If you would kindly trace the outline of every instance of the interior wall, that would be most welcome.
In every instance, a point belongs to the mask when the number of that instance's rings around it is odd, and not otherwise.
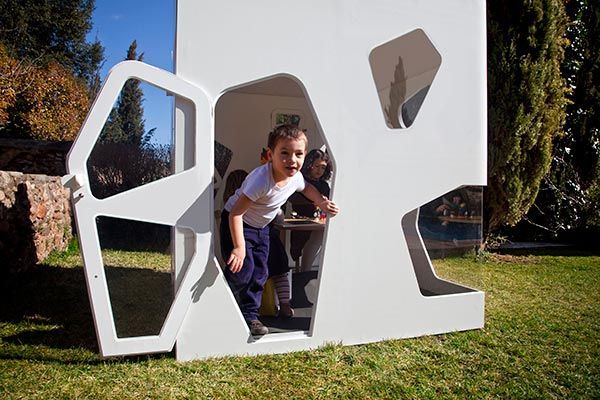
[[[309,142],[308,150],[321,147],[324,143],[322,137],[319,133],[315,120],[304,97],[289,97],[239,93],[230,92],[223,95],[217,103],[215,110],[215,137],[217,141],[233,151],[231,161],[223,178],[217,172],[215,186],[216,194],[214,206],[216,211],[223,208],[222,194],[228,174],[233,170],[242,169],[248,172],[260,165],[260,158],[262,149],[267,147],[268,134],[273,128],[272,115],[275,110],[282,110],[287,113],[299,114],[302,116],[299,127],[306,130],[306,134]]]

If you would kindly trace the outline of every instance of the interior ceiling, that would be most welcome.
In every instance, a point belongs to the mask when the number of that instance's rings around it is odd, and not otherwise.
[[[249,85],[241,87],[232,91],[234,93],[254,94],[275,96],[298,97],[304,97],[304,94],[297,82],[292,79],[285,77],[276,77]]]

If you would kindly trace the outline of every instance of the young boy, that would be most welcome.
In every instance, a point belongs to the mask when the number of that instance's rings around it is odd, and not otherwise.
[[[339,210],[335,203],[320,195],[315,187],[305,182],[300,170],[303,164],[307,145],[307,139],[303,131],[293,125],[281,125],[268,135],[268,158],[269,162],[255,169],[247,176],[242,185],[229,199],[225,205],[221,218],[220,234],[222,255],[228,266],[223,272],[233,292],[252,335],[265,335],[269,330],[258,319],[258,312],[261,302],[263,288],[268,276],[269,234],[268,224],[275,218],[279,209],[293,193],[299,191],[321,209],[332,215],[337,214]]]

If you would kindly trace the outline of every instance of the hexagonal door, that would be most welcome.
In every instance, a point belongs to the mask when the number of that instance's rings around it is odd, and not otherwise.
[[[171,351],[180,327],[192,300],[193,286],[200,278],[209,258],[211,238],[211,230],[213,145],[211,125],[211,105],[203,90],[170,73],[136,61],[125,61],[115,66],[110,72],[68,156],[67,167],[69,174],[62,180],[71,190],[87,285],[100,351],[103,356],[124,355]],[[94,196],[90,187],[87,162],[109,116],[112,106],[126,82],[131,79],[138,79],[191,102],[194,115],[195,137],[193,165],[185,170],[132,189],[100,199]],[[190,260],[159,333],[155,335],[118,338],[100,247],[96,219],[100,216],[165,225],[175,228],[189,230],[194,238],[195,251]],[[189,213],[189,208],[202,204],[201,213]]]

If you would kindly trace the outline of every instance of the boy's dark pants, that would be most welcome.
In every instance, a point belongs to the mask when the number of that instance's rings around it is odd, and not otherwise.
[[[246,254],[242,268],[238,273],[232,273],[228,266],[224,266],[224,273],[230,287],[238,303],[244,317],[247,322],[257,319],[258,314],[258,310],[261,304],[263,288],[268,276],[268,267],[267,263],[269,252],[269,227],[260,228],[256,228],[244,223],[243,226],[243,232],[246,248]],[[233,244],[230,231],[229,222],[229,213],[224,209],[221,218],[220,231],[221,253],[225,262],[227,261],[233,249]]]

